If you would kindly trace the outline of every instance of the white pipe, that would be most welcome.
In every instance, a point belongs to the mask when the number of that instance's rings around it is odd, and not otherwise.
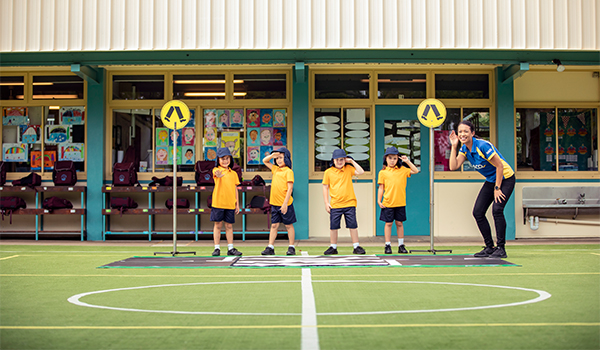
[[[558,223],[577,224],[587,225],[600,226],[600,222],[596,221],[592,221],[574,220],[564,219],[544,218],[539,218],[539,221],[548,222],[552,222],[558,224]],[[538,217],[535,218],[538,219]]]
[[[530,225],[530,229],[535,231],[539,229],[539,217],[535,216],[537,217],[530,216],[529,219]],[[534,220],[535,218],[535,222],[534,224]]]

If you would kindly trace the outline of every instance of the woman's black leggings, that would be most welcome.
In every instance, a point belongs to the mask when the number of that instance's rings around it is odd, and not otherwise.
[[[486,213],[490,205],[493,203],[492,210],[497,238],[497,246],[505,246],[506,222],[504,214],[504,209],[514,189],[515,183],[515,177],[514,175],[509,178],[502,181],[501,190],[506,197],[501,203],[494,202],[494,191],[495,183],[486,181],[480,190],[473,209],[473,214],[485,243],[486,247],[493,247],[494,243],[489,223],[486,217]]]

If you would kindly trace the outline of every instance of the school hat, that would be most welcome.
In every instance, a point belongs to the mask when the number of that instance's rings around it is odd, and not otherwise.
[[[219,166],[219,164],[218,159],[223,157],[230,156],[231,158],[231,163],[230,161],[229,167],[232,167],[233,163],[233,158],[230,151],[228,147],[222,147],[224,148],[219,148],[217,151],[217,158],[215,161],[216,165],[214,166]]]
[[[291,169],[292,168],[291,155],[288,149],[284,147],[281,147],[274,151],[274,152],[283,153],[284,157],[284,162],[287,167]]]
[[[398,150],[396,147],[390,146],[392,147],[388,147],[385,152],[383,158],[383,165],[387,166],[387,164],[386,157],[389,155],[400,155]],[[396,165],[397,166],[399,167],[403,165],[403,163],[401,159],[398,159],[398,161]]]
[[[335,149],[332,154],[332,158],[329,164],[330,168],[334,166],[334,159],[343,158],[351,158],[352,160],[352,157],[348,156],[345,151],[346,150],[340,149]]]

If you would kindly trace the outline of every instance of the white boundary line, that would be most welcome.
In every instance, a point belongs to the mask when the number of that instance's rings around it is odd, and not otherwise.
[[[318,335],[316,307],[312,285],[311,268],[302,268],[302,307],[301,350],[311,350],[313,349],[320,350]],[[302,251],[301,256],[309,256],[308,252]]]

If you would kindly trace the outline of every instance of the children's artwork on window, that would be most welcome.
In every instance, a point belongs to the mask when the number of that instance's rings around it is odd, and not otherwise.
[[[247,131],[248,133],[247,144],[249,147],[254,146],[260,146],[260,140],[259,136],[260,132],[260,128],[248,128]]]
[[[30,144],[39,143],[40,139],[40,125],[19,125],[20,142]]]
[[[260,159],[261,159],[270,155],[273,151],[273,146],[260,146],[260,153],[261,151]]]
[[[286,111],[284,110],[273,110],[273,126],[276,127],[285,127],[286,125],[285,115]]]
[[[28,110],[26,107],[7,107],[3,108],[2,119],[2,125],[25,125],[29,124],[29,119],[27,114]]]
[[[213,147],[217,146],[217,129],[215,128],[205,128],[204,133],[204,145],[206,146]]]
[[[256,109],[248,109],[247,112],[246,128],[255,127],[260,127],[260,110]]]
[[[273,145],[276,146],[284,146],[288,143],[286,141],[287,139],[286,128],[274,128],[273,131]]]
[[[64,143],[59,146],[59,160],[70,160],[74,162],[82,162],[85,160],[84,145],[83,143]]]
[[[215,161],[217,157],[217,148],[215,147],[204,147],[204,160],[206,160]]]
[[[70,126],[58,125],[48,125],[46,128],[46,142],[49,144],[57,144],[71,141],[70,140]]]
[[[182,164],[187,165],[191,164],[191,165],[195,164],[195,158],[194,154],[196,149],[192,146],[184,146],[183,145],[182,150],[183,155]]]
[[[84,124],[85,119],[85,107],[61,107],[59,112],[60,124],[65,125],[80,125]]]
[[[160,146],[162,147],[156,147],[156,157],[155,164],[158,165],[167,165],[168,163],[168,147]]]
[[[242,128],[243,126],[243,110],[239,109],[234,109],[236,110],[230,110],[231,123],[230,126],[232,128]]]
[[[180,146],[182,145],[182,141],[181,130],[170,130],[169,128],[170,134],[169,141],[169,145],[170,147],[175,146]]]
[[[167,128],[156,128],[156,146],[168,146],[169,142],[168,141],[169,129]]]
[[[195,144],[195,128],[191,127],[186,127],[182,129],[182,142],[183,146],[194,146]]]
[[[230,126],[230,121],[229,110],[217,110],[218,120],[218,127],[221,128],[229,128]]]
[[[46,150],[44,153],[44,157],[43,161],[44,165],[44,170],[49,171],[54,169],[54,164],[56,161],[57,156],[56,151],[50,151]],[[40,171],[41,169],[42,160],[41,155],[41,151],[31,151],[31,171]]]
[[[240,136],[239,132],[222,132],[221,137],[221,148],[225,147],[229,148],[233,158],[240,158]]]
[[[3,151],[2,156],[2,160],[6,162],[28,162],[28,145],[21,143],[4,143],[2,149]]]
[[[273,129],[271,128],[261,128],[260,131],[260,144],[261,146],[265,146],[272,145],[272,139]]]
[[[217,119],[217,114],[216,110],[212,109],[208,110],[205,110],[204,119],[204,126],[207,128],[212,128],[216,127]]]
[[[189,128],[194,128],[195,126],[195,109],[190,109],[190,118],[188,122],[185,126]]]
[[[259,165],[261,160],[260,155],[260,147],[247,147],[247,164],[250,165]]]
[[[260,112],[261,119],[261,123],[260,126],[263,127],[272,127],[273,125],[273,119],[272,115],[273,111],[272,109],[261,109]]]
[[[176,153],[177,161],[176,165],[181,165],[182,163],[182,148],[180,147],[176,147],[176,149],[177,155]],[[173,163],[173,148],[174,147],[170,146],[168,148],[168,164],[172,165]]]

